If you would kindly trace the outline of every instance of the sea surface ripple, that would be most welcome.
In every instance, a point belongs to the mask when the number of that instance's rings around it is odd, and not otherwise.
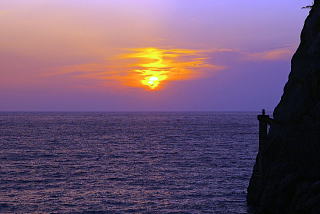
[[[0,213],[65,213],[84,214],[125,213],[189,213],[246,214],[247,210],[245,199],[247,187],[257,151],[258,138],[256,113],[218,113],[214,112],[188,113],[160,113],[151,112],[147,113],[0,113]]]

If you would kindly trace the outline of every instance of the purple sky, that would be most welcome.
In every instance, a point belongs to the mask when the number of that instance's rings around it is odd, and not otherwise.
[[[67,0],[29,0],[28,2],[20,0],[1,0],[0,8],[0,111],[257,111],[263,108],[272,110],[279,101],[285,83],[290,70],[290,60],[299,43],[299,34],[309,10],[302,8],[312,1],[285,0],[281,1],[271,0],[254,1],[250,0],[151,0]],[[151,84],[155,89],[151,90]]]

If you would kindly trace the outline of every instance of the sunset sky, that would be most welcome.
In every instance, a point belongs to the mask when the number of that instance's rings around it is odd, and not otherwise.
[[[255,111],[265,108],[271,111],[279,101],[285,83],[290,70],[290,59],[299,43],[299,35],[309,10],[300,8],[309,4],[311,0],[258,0],[89,0],[0,0],[0,111]]]

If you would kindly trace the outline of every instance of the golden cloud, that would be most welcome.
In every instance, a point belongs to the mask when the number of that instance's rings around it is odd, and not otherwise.
[[[108,82],[108,85],[115,85],[119,83],[126,86],[133,87],[137,87],[154,90],[161,89],[167,82],[174,81],[179,81],[199,78],[207,75],[215,71],[223,69],[223,66],[214,65],[207,62],[207,57],[208,51],[185,49],[165,49],[151,47],[147,48],[129,49],[113,59],[100,64],[86,64],[63,67],[59,73],[60,74],[68,74],[78,78],[87,78],[100,80],[104,82]]]

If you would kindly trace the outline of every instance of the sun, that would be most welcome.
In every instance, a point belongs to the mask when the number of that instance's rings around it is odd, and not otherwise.
[[[159,78],[157,77],[152,76],[151,78],[150,76],[148,83],[150,86],[155,85],[159,82]]]
[[[160,79],[158,77],[154,76],[149,76],[151,77],[146,77],[145,79],[141,81],[142,84],[147,86],[151,88],[150,89],[154,90],[155,89],[159,86],[160,82]]]

